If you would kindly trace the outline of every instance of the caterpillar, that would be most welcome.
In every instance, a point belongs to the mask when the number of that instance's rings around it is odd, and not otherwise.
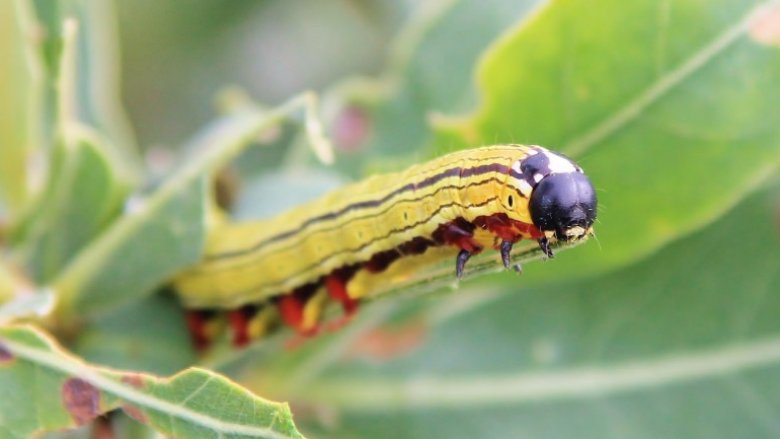
[[[452,153],[397,173],[374,176],[339,189],[315,201],[268,220],[220,225],[208,234],[202,261],[174,278],[174,288],[188,309],[188,325],[199,348],[208,345],[213,329],[208,326],[215,314],[226,311],[234,345],[239,346],[261,336],[279,320],[304,335],[318,332],[321,312],[328,303],[339,303],[348,319],[355,311],[360,300],[369,295],[388,273],[420,268],[448,257],[455,260],[454,275],[459,279],[469,258],[489,247],[499,250],[504,266],[509,269],[512,246],[521,239],[535,240],[548,257],[553,257],[550,242],[581,240],[591,235],[598,202],[592,184],[579,166],[564,156],[536,145],[493,145]]]

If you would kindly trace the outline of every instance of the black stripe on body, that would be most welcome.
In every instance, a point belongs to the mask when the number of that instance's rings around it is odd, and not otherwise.
[[[440,187],[435,191],[417,198],[400,200],[394,203],[389,204],[385,209],[363,216],[354,218],[353,221],[362,221],[382,216],[395,207],[403,203],[419,203],[429,198],[437,196],[441,192],[446,190],[467,188],[488,183],[503,183],[498,177],[492,177],[487,179],[469,183],[468,185],[463,186],[455,184]],[[298,245],[302,245],[303,237],[300,239],[291,241],[288,245],[275,249],[275,251],[266,257],[272,257],[273,253],[284,251],[290,248]],[[200,266],[192,272],[195,273],[206,273],[220,270],[223,267],[217,266],[212,267],[206,266]],[[231,269],[238,268],[256,263],[256,258],[244,260],[242,263],[235,263],[230,265]],[[318,230],[313,233],[326,233],[343,227],[342,223]],[[512,188],[517,192],[519,196],[524,198],[524,196],[517,188]]]
[[[303,231],[308,227],[321,222],[335,219],[351,211],[381,206],[394,197],[405,192],[426,188],[448,177],[467,177],[494,172],[505,174],[517,174],[508,166],[497,163],[467,168],[458,167],[450,168],[416,183],[410,183],[392,191],[381,198],[353,203],[335,212],[331,212],[307,219],[300,226],[285,232],[272,236],[253,245],[245,248],[204,256],[205,261],[213,261],[255,252],[270,244],[289,238]]]
[[[287,279],[272,283],[261,283],[246,290],[235,292],[232,294],[241,296],[249,294],[259,289],[280,287],[290,278],[296,277],[313,270],[327,262],[331,258],[350,253],[355,253],[361,251],[375,242],[388,239],[393,235],[401,233],[419,226],[428,222],[441,211],[447,208],[454,207],[468,208],[471,207],[482,207],[493,202],[497,201],[500,197],[492,197],[479,204],[462,204],[454,201],[440,206],[431,215],[424,219],[397,229],[393,229],[384,236],[378,237],[366,242],[355,248],[340,250],[322,258],[316,262],[305,267],[301,270],[293,274]],[[348,264],[360,263],[366,261],[355,261]],[[279,291],[279,295],[285,293],[284,291]]]

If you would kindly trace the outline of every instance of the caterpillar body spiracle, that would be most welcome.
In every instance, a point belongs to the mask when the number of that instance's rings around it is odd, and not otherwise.
[[[505,266],[509,268],[512,245],[522,239],[535,240],[548,256],[552,256],[550,241],[575,241],[590,236],[596,216],[597,199],[591,181],[572,160],[537,145],[496,145],[455,152],[397,173],[374,176],[341,188],[321,198],[267,220],[219,225],[209,233],[201,262],[176,276],[173,286],[188,309],[188,323],[198,346],[205,347],[210,341],[209,323],[217,315],[227,315],[234,345],[242,345],[266,332],[279,320],[305,335],[318,331],[321,312],[328,303],[339,302],[347,316],[389,276],[397,276],[401,271],[419,269],[448,257],[455,260],[455,276],[460,277],[469,258],[489,247],[499,251]]]

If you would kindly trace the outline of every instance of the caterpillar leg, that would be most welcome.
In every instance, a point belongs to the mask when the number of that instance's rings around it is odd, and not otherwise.
[[[207,335],[205,327],[206,321],[206,316],[204,316],[202,311],[195,310],[191,310],[186,312],[185,318],[192,340],[194,346],[197,351],[203,351],[207,349],[210,343],[210,339]]]
[[[328,275],[323,279],[323,283],[327,291],[330,298],[341,304],[344,311],[345,315],[350,316],[356,312],[358,304],[357,300],[352,298],[348,293],[346,285],[348,281],[352,278],[359,268],[359,266],[355,265],[345,267],[335,271]]]
[[[329,323],[326,329],[330,331],[334,331],[341,328],[351,321],[357,310],[358,306],[358,301],[350,297],[347,292],[346,286],[346,282],[337,275],[332,274],[325,277],[324,284],[330,298],[340,303],[344,312],[343,316]]]
[[[507,240],[503,240],[500,245],[500,252],[503,264],[506,269],[510,269],[511,259],[511,251],[513,246],[512,242]]]
[[[247,345],[250,340],[248,332],[248,322],[253,316],[256,310],[249,306],[245,306],[235,310],[228,311],[227,318],[232,331],[232,344],[236,347],[242,347]]]
[[[328,292],[324,289],[320,288],[316,288],[310,296],[301,300],[301,295],[298,291],[290,295],[283,296],[278,299],[277,305],[279,310],[282,315],[283,321],[293,328],[297,333],[295,337],[291,338],[285,345],[287,349],[292,350],[296,349],[309,339],[314,336],[320,333],[323,328],[320,322],[323,310],[325,307],[329,298]]]
[[[503,265],[506,269],[510,269],[510,268],[519,273],[523,272],[522,271],[522,267],[520,263],[517,263],[511,266],[511,252],[514,242],[507,240],[503,240],[500,245],[500,251]]]
[[[459,253],[456,259],[456,278],[460,280],[462,277],[466,262],[469,260],[473,253],[470,252],[464,249],[462,249]]]
[[[538,238],[538,242],[539,246],[544,253],[548,258],[553,258],[554,256],[552,249],[550,247],[548,239],[546,237]]]
[[[350,297],[347,292],[345,282],[335,275],[329,275],[325,277],[324,283],[330,297],[341,304],[345,314],[352,314],[356,311],[358,302]]]
[[[440,244],[448,244],[459,248],[460,251],[456,259],[456,276],[459,280],[462,277],[464,268],[466,263],[471,256],[478,253],[482,250],[482,246],[474,239],[473,235],[474,225],[462,219],[440,225],[433,235],[435,241]]]
[[[490,231],[499,238],[505,241],[517,242],[519,238],[518,231],[516,227],[508,217],[504,214],[496,214],[489,216],[482,216],[475,219],[475,224],[479,227],[481,227]]]
[[[296,290],[290,294],[282,295],[276,299],[276,305],[280,314],[282,321],[302,335],[308,336],[317,334],[319,327],[318,323],[324,294],[317,294],[317,285],[311,284]]]
[[[259,310],[255,312],[254,316],[249,320],[247,328],[248,336],[250,340],[256,340],[262,337],[278,323],[278,313],[276,309],[268,304],[264,304]]]
[[[280,313],[282,319],[287,325],[297,329],[302,326],[303,316],[303,309],[304,305],[302,301],[293,294],[292,294],[279,297],[276,304]]]
[[[482,249],[481,245],[474,239],[473,235],[474,225],[464,220],[461,219],[440,225],[434,235],[434,239],[440,244],[450,244],[474,254],[479,253]]]
[[[199,352],[203,352],[208,349],[212,341],[221,330],[221,324],[216,313],[210,310],[188,310],[185,315],[186,323],[190,333],[194,347]]]
[[[234,347],[244,347],[250,342],[263,336],[271,327],[277,319],[277,314],[272,306],[262,305],[258,306],[248,305],[239,309],[230,311],[227,314],[228,322],[232,330],[232,343]]]

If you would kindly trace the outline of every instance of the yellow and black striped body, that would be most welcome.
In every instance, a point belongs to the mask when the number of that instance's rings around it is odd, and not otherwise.
[[[268,220],[218,226],[209,234],[202,262],[181,274],[173,282],[185,305],[197,309],[232,309],[271,302],[297,293],[303,313],[292,319],[300,329],[316,325],[317,315],[327,297],[346,303],[371,294],[373,284],[402,265],[402,259],[413,257],[418,266],[456,256],[465,258],[487,247],[497,248],[524,239],[545,239],[545,232],[534,225],[529,204],[535,185],[550,174],[583,173],[572,161],[538,146],[498,145],[456,152],[398,173],[375,176],[339,189],[317,200]],[[290,322],[289,313],[282,305],[281,316]],[[584,236],[591,224],[585,224],[577,236]],[[315,309],[306,314],[306,305]]]

